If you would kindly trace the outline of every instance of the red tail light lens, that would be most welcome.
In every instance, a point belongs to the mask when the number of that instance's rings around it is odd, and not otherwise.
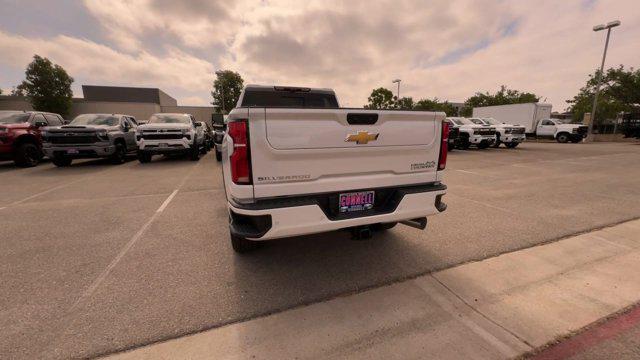
[[[439,157],[438,166],[438,170],[444,170],[446,166],[447,158],[448,147],[449,127],[449,123],[442,121],[442,130],[441,143]]]
[[[250,155],[249,132],[248,124],[246,120],[236,120],[228,124],[228,131],[229,135],[233,140],[233,153],[230,159],[232,181],[237,184],[246,185],[251,184],[252,182],[250,170]]]

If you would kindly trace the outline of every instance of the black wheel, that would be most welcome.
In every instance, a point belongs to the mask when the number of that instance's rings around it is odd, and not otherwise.
[[[385,231],[391,229],[397,225],[397,222],[392,222],[390,223],[378,223],[371,225],[371,229],[375,231]]]
[[[493,147],[498,148],[500,147],[501,142],[500,138],[500,134],[498,133],[496,133],[496,140],[494,144],[493,143]]]
[[[238,253],[246,253],[251,251],[257,248],[258,243],[254,241],[248,240],[245,238],[232,234],[230,234],[231,242],[233,250]]]
[[[15,151],[14,158],[14,162],[17,166],[24,167],[32,167],[38,165],[42,156],[39,148],[35,144],[31,143],[24,143],[19,145]]]
[[[505,143],[505,145],[506,147],[511,149],[515,148],[520,144],[517,142],[513,142],[509,143]]]
[[[150,162],[152,158],[152,154],[148,152],[143,151],[139,151],[137,155],[138,159],[140,163],[148,163]]]
[[[217,149],[217,146],[215,150],[216,159],[218,162],[222,161],[222,155],[221,151]]]
[[[189,153],[189,157],[191,161],[198,161],[200,158],[200,150],[196,143],[191,148]]]
[[[565,133],[562,133],[557,135],[556,139],[558,143],[567,143],[569,140],[569,134]]]
[[[59,156],[54,156],[52,160],[53,164],[58,167],[63,167],[70,166],[73,160],[72,158],[66,156],[62,156],[58,155]]]
[[[458,144],[458,148],[464,150],[465,150],[469,149],[470,145],[470,142],[468,136],[462,136],[459,141]]]
[[[489,147],[489,143],[487,142],[481,142],[477,144],[478,149],[485,149]]]
[[[115,144],[115,150],[114,154],[111,155],[110,160],[112,164],[123,164],[126,160],[126,158],[127,150],[125,145],[119,142]]]

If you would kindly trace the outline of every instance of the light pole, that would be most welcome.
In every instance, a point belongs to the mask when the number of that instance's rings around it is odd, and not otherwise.
[[[391,82],[393,83],[397,83],[397,98],[399,101],[400,97],[399,95],[400,93],[400,85],[401,79],[396,79]]]
[[[593,27],[593,31],[598,32],[596,31],[607,30],[607,32],[604,50],[600,70],[597,75],[598,77],[595,91],[593,104],[591,113],[591,117],[588,128],[588,139],[593,141],[593,125],[596,118],[596,114],[597,102],[600,88],[603,76],[603,72],[608,46],[610,37],[611,29],[620,25],[622,23],[618,20],[607,23],[606,25],[604,24],[597,25]]]

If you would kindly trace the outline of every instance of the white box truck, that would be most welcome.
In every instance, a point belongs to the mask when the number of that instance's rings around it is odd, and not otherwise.
[[[524,103],[520,104],[516,104],[480,107],[473,108],[473,117],[486,118],[492,118],[500,122],[507,124],[524,126],[526,134],[538,137],[547,137],[555,139],[559,142],[563,143],[570,142],[580,142],[587,135],[587,126],[576,124],[566,124],[563,120],[551,118],[551,113],[552,105],[544,103]]]

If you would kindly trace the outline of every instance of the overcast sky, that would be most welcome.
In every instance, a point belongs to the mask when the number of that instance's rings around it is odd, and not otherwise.
[[[561,110],[599,64],[606,34],[590,31],[593,25],[617,19],[623,22],[613,33],[606,65],[640,66],[640,0],[510,1],[443,0],[419,1],[373,1],[181,0],[61,0],[57,1],[0,0],[0,88],[7,92],[24,79],[24,69],[34,54],[42,55],[61,65],[75,78],[74,95],[81,96],[81,84],[159,87],[178,99],[180,105],[206,105],[212,100],[209,93],[215,69],[229,69],[239,72],[247,83],[329,87],[336,89],[343,106],[363,106],[372,88],[383,86],[396,91],[392,79],[402,78],[401,95],[418,99],[427,97],[463,101],[476,91],[494,91],[502,84],[516,89],[534,92],[554,105],[554,110]]]

